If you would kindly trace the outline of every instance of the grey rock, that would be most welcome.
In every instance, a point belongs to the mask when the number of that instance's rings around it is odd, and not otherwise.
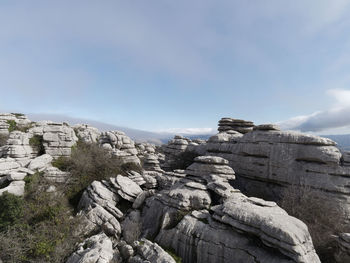
[[[72,254],[65,263],[112,263],[114,258],[114,253],[113,249],[112,242],[104,233],[100,233],[100,234],[92,236],[93,237],[88,238],[83,242],[79,245],[77,251]]]
[[[146,239],[141,239],[137,247],[137,252],[141,257],[143,260],[147,260],[148,262],[157,263],[176,263],[174,259],[165,251],[157,244],[150,241]]]

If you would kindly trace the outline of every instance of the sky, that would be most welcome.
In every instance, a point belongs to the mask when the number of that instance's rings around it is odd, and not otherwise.
[[[0,0],[0,111],[39,114],[55,114],[104,122],[116,125],[151,131],[188,131],[192,133],[210,132],[216,129],[218,120],[223,116],[251,120],[258,124],[265,123],[278,123],[283,128],[319,133],[350,133],[350,2],[346,0],[312,0],[306,1],[254,0],[246,1],[224,0],[200,0],[96,1],[88,0],[64,1],[34,1]]]

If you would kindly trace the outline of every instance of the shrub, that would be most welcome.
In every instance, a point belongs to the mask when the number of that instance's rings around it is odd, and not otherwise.
[[[2,196],[0,196],[0,231],[1,231],[5,229],[9,226],[16,224],[21,218],[23,215],[23,199],[20,197],[14,195],[7,192],[4,192]]]
[[[43,144],[43,136],[39,135],[35,135],[29,139],[29,144],[36,152],[37,150],[38,156],[45,154],[45,148]]]
[[[73,205],[77,204],[85,188],[91,184],[95,180],[99,181],[113,177],[123,172],[120,161],[117,157],[112,156],[107,150],[95,144],[90,144],[82,142],[78,142],[76,146],[72,148],[71,158],[59,158],[54,164],[70,172],[70,176],[66,193],[68,197]]]
[[[15,121],[13,120],[7,120],[7,122],[9,125],[8,131],[11,132],[17,129],[17,125]]]
[[[317,253],[320,257],[322,262],[335,262],[333,257],[335,246],[334,241],[331,235],[349,231],[346,227],[345,223],[342,223],[341,219],[344,218],[344,213],[340,206],[327,200],[323,193],[321,193],[306,186],[290,186],[284,191],[283,196],[279,204],[284,209],[288,212],[288,214],[302,220],[307,225]]]
[[[68,157],[61,156],[56,159],[52,161],[52,166],[53,166],[61,170],[62,171],[68,171],[71,165],[72,165],[71,161],[72,160]]]
[[[58,185],[58,190],[54,193],[48,193],[46,190],[50,184],[39,172],[25,178],[26,184],[24,199],[17,197],[15,198],[23,201],[22,205],[18,206],[16,204],[8,206],[3,210],[6,215],[11,215],[11,211],[17,211],[12,207],[21,207],[21,212],[11,217],[18,219],[14,222],[12,222],[0,231],[0,258],[5,262],[63,262],[66,257],[71,254],[75,244],[80,239],[77,235],[73,235],[74,231],[79,223],[79,217],[72,217],[74,212],[67,199]]]
[[[172,170],[180,169],[184,170],[185,169],[193,163],[195,158],[199,156],[199,154],[193,151],[185,151],[175,157],[175,158],[170,164],[171,171]]]
[[[6,145],[8,139],[8,135],[2,134],[0,134],[0,147]]]

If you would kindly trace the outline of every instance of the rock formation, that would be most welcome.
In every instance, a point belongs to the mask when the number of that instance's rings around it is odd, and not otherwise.
[[[219,122],[219,129],[218,127],[219,132],[234,131],[236,131],[243,134],[247,133],[253,130],[254,124],[253,122],[249,121],[242,120],[238,119],[228,118],[222,118]]]
[[[100,138],[100,145],[106,149],[111,151],[113,155],[120,157],[123,161],[124,163],[129,162],[137,164],[140,164],[140,160],[137,156],[138,152],[133,141],[127,136],[126,136],[124,132],[116,131],[110,131],[106,132],[102,132]]]

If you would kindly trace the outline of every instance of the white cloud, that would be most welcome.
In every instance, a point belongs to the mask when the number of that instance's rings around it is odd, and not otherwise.
[[[335,99],[334,105],[328,109],[320,111],[315,112],[309,115],[299,116],[294,117],[288,120],[284,121],[278,123],[282,129],[293,130],[299,130],[305,132],[325,132],[325,131],[333,133],[332,130],[339,134],[339,130],[343,131],[347,130],[347,127],[350,126],[350,90],[340,89],[327,90],[327,94],[331,96]]]

